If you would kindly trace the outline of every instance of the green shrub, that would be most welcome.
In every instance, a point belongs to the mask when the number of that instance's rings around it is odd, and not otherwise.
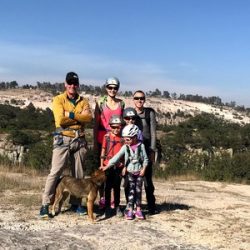
[[[235,154],[232,160],[232,168],[231,168],[233,180],[237,182],[245,181],[245,182],[250,184],[250,152],[246,151],[248,152],[244,152]]]
[[[99,157],[98,152],[92,149],[90,149],[87,151],[85,163],[86,169],[86,174],[89,175],[94,172],[94,170],[98,169],[99,167]]]
[[[52,143],[51,139],[47,139],[46,141],[42,141],[34,144],[30,149],[26,155],[25,155],[23,163],[26,166],[39,170],[46,170],[50,169],[52,154]]]
[[[210,160],[208,165],[203,169],[202,174],[202,175],[205,180],[214,181],[228,181],[233,180],[232,171],[231,173],[232,165],[232,159],[227,155],[225,155],[221,157],[214,157]]]

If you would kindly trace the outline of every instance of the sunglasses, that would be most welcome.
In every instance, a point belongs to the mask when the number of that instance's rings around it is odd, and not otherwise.
[[[135,120],[135,117],[124,117],[125,120]]]
[[[134,100],[143,100],[144,102],[145,98],[146,97],[134,97]]]
[[[118,126],[111,126],[113,125],[109,126],[113,129],[120,129],[122,127]]]
[[[117,91],[118,89],[118,87],[115,87],[107,86],[108,91],[109,90],[113,90]]]
[[[79,84],[79,83],[72,81],[71,83],[70,81],[66,83],[69,85],[71,85],[78,86]]]

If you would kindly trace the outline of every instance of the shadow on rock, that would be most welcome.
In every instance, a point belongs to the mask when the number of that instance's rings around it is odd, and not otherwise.
[[[167,211],[182,210],[188,210],[192,207],[185,204],[171,203],[164,203],[166,202],[163,203],[156,206],[159,208],[159,211]]]

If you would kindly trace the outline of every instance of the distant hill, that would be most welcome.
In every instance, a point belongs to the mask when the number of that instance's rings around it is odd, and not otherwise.
[[[149,106],[155,109],[157,113],[157,119],[160,124],[167,124],[172,125],[177,124],[187,119],[192,116],[195,116],[203,112],[212,114],[227,121],[240,124],[242,125],[250,123],[250,114],[245,111],[240,111],[228,106],[224,106],[212,105],[198,102],[194,102],[181,100],[177,100],[170,98],[168,99],[160,97],[148,97],[146,101],[146,106]],[[25,107],[31,103],[37,108],[45,109],[47,108],[51,108],[51,104],[53,96],[51,93],[46,92],[42,90],[34,89],[13,89],[9,90],[4,90],[0,91],[0,104],[9,104],[14,106]],[[91,95],[82,93],[80,94],[84,96],[89,99],[91,105],[94,110],[95,104],[95,100],[99,97]],[[120,97],[125,100],[126,106],[133,106],[133,102],[132,97]]]

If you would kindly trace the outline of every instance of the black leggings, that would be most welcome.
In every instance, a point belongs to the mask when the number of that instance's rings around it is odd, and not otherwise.
[[[111,199],[111,190],[113,187],[114,191],[114,199],[115,207],[118,207],[120,204],[120,193],[121,175],[121,169],[119,168],[113,168],[113,167],[107,170],[107,179],[105,185],[105,207],[108,208],[110,207]]]

